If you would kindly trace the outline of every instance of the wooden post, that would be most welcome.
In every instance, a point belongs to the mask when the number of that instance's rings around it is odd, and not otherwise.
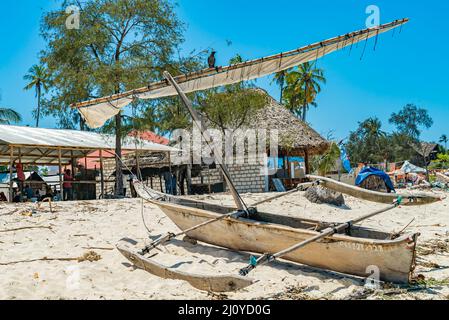
[[[101,193],[103,197],[103,200],[105,197],[105,191],[104,174],[104,169],[103,156],[103,152],[104,151],[100,150],[100,176],[101,182],[100,180],[101,186]]]
[[[135,153],[136,161],[136,175],[139,180],[142,181],[143,179],[140,168],[139,153],[138,149],[137,151],[136,149],[136,155]]]
[[[190,164],[187,165],[186,173],[187,189],[187,194],[190,195],[191,195],[192,191],[192,165]]]
[[[58,148],[58,155],[59,173],[59,177],[60,191],[61,201],[65,200],[64,199],[63,185],[62,168],[62,155],[61,148]]]
[[[18,175],[17,174],[18,186],[19,190],[21,194],[20,198],[22,202],[23,200],[23,195],[24,185],[25,181],[21,182],[19,179]],[[19,163],[20,163],[22,167],[22,171],[24,172],[25,171],[21,161],[22,157],[21,152],[21,148],[18,148],[19,156]]]
[[[308,151],[306,148],[304,151],[305,156],[304,160],[305,158],[305,168],[306,174],[310,174],[309,159]]]
[[[10,172],[9,170],[10,175],[9,192],[10,197],[9,200],[12,204],[13,200],[13,196],[14,198],[13,191],[13,156],[14,148],[12,145],[10,148]]]

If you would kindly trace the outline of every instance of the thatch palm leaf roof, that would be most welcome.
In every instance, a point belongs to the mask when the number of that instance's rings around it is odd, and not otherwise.
[[[252,119],[250,127],[256,129],[277,130],[279,134],[279,144],[281,149],[288,150],[302,151],[307,150],[310,155],[321,154],[327,151],[330,145],[330,142],[326,140],[312,128],[307,124],[300,120],[289,110],[284,106],[280,104],[265,91],[261,89],[251,89],[264,92],[267,96],[267,105],[258,111]]]

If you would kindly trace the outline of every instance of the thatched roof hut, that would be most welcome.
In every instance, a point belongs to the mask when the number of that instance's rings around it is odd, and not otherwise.
[[[257,129],[277,130],[279,134],[279,144],[281,151],[287,152],[291,155],[298,155],[305,156],[307,152],[308,156],[326,153],[331,143],[326,140],[312,128],[307,124],[297,118],[294,114],[268,94],[265,90],[257,88],[252,90],[257,90],[264,93],[267,97],[267,105],[256,113],[252,120],[250,127]]]

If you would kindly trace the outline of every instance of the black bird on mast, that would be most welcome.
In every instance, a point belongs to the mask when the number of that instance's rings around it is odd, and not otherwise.
[[[212,51],[208,59],[208,62],[209,68],[216,68],[215,63],[216,65],[216,58],[215,56],[216,52],[214,51]]]

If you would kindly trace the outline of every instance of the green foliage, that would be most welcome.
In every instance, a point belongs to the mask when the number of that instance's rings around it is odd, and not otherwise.
[[[428,167],[431,169],[445,169],[449,168],[449,154],[444,154],[442,153],[437,155],[437,159],[431,162],[431,165]]]
[[[337,143],[333,142],[328,151],[324,155],[320,156],[315,156],[312,160],[312,169],[314,172],[318,172],[319,175],[324,176],[331,171],[335,166],[337,162],[340,159],[341,153],[340,149]]]
[[[61,9],[47,13],[43,18],[41,31],[48,47],[42,52],[41,61],[46,65],[53,78],[50,95],[43,102],[45,113],[57,117],[59,126],[68,128],[83,127],[78,112],[68,107],[70,104],[143,86],[162,78],[162,73],[165,69],[174,74],[195,70],[196,62],[185,58],[175,58],[179,44],[183,41],[182,34],[184,27],[175,14],[173,4],[168,0],[91,0],[85,1],[67,0],[62,2]],[[65,23],[68,16],[63,9],[70,5],[75,5],[81,8],[80,29],[67,29]],[[137,109],[148,117],[156,113],[146,110],[155,108],[155,103],[140,102]]]
[[[370,118],[360,123],[356,131],[351,132],[346,147],[353,164],[358,163],[380,163],[386,160],[393,162],[397,162],[405,160],[411,160],[416,153],[411,145],[418,145],[422,127],[428,128],[433,124],[433,120],[429,115],[427,110],[408,104],[398,113],[393,113],[389,121],[396,126],[396,131],[392,133],[387,133],[382,130],[382,124],[378,118]]]
[[[420,108],[413,104],[407,104],[400,112],[392,114],[389,121],[392,124],[396,126],[399,133],[404,134],[414,139],[418,140],[421,134],[421,127],[428,129],[433,125],[433,121],[426,109]]]
[[[382,129],[382,122],[377,118],[370,118],[360,123],[356,131],[350,133],[349,141],[346,145],[347,151],[349,154],[353,163],[360,163],[365,162],[374,163],[378,163],[383,161],[388,152],[387,134]]]
[[[17,123],[21,121],[22,119],[21,115],[19,113],[12,109],[8,108],[4,108],[0,107],[0,124],[6,124]]]
[[[321,85],[326,83],[323,70],[315,67],[314,63],[307,62],[294,69],[286,73],[285,77],[286,85],[283,97],[285,105],[296,115],[306,122],[306,115],[310,105],[317,107],[315,101],[317,96],[321,91]]]
[[[226,130],[236,130],[249,124],[250,121],[256,112],[265,106],[267,102],[267,96],[262,92],[238,86],[230,86],[221,91],[205,95],[207,96],[200,103],[200,110],[207,118],[213,126],[224,132]]]
[[[223,133],[227,130],[236,130],[249,125],[251,120],[258,110],[266,106],[267,102],[267,96],[263,91],[255,90],[253,82],[242,82],[232,85],[228,85],[221,89],[215,89],[209,90],[197,95],[195,100],[197,109],[203,114],[213,127],[220,129]],[[243,58],[238,54],[230,60],[230,64],[234,64],[243,62]],[[179,120],[185,124],[185,119],[181,116]],[[181,115],[183,112],[176,111]]]

